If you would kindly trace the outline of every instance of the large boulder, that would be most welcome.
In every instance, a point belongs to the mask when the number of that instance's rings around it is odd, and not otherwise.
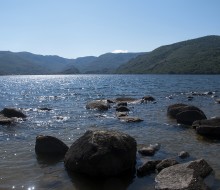
[[[170,105],[167,110],[167,114],[171,117],[177,119],[177,122],[182,124],[191,125],[194,121],[203,119],[207,119],[203,111],[198,108],[194,106],[183,104],[172,104],[174,105]]]
[[[26,118],[27,116],[19,110],[14,108],[4,108],[0,113],[6,117],[10,118],[13,117],[22,118]]]
[[[54,156],[64,156],[69,148],[68,147],[67,145],[60,140],[55,137],[49,136],[47,136],[40,135],[36,137],[35,151],[37,155]]]
[[[204,178],[211,173],[212,169],[205,160],[201,159],[182,164],[178,164],[164,169],[156,176],[155,180],[157,183],[155,189],[160,190],[198,190],[196,189],[203,190],[207,190],[208,188],[203,181],[203,177]]]
[[[109,102],[106,100],[93,100],[95,101],[88,102],[86,106],[86,109],[95,109],[100,111],[104,111],[109,109],[110,107]]]
[[[201,135],[213,137],[217,137],[220,138],[220,117],[217,117],[219,118],[215,118],[206,120],[201,120],[195,121],[192,125],[196,130],[197,133]]]
[[[117,131],[95,130],[97,131],[88,131],[82,136],[74,142],[66,154],[64,160],[65,166],[68,170],[84,174],[91,176],[101,176],[99,177],[115,176],[131,173],[131,175],[134,170],[136,161],[136,143],[135,139],[128,135]]]

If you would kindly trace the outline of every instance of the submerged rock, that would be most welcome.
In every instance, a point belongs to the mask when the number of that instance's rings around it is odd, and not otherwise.
[[[68,147],[67,145],[60,140],[55,137],[49,136],[45,136],[41,135],[36,137],[35,151],[37,155],[54,156],[59,156],[63,155],[64,156],[69,148]]]
[[[4,108],[0,113],[6,117],[10,118],[13,117],[22,118],[26,118],[27,116],[19,110],[14,108]]]
[[[53,109],[44,107],[43,108],[39,108],[39,110],[44,111],[51,111]]]
[[[182,164],[178,164],[164,169],[156,176],[155,180],[157,183],[155,189],[160,190],[198,190],[196,189],[203,190],[208,190],[208,188],[205,184],[202,179],[211,173],[212,169],[205,160],[201,159]]]
[[[114,131],[97,130],[95,131],[88,131],[82,136],[74,142],[66,154],[64,162],[67,169],[68,170],[84,174],[91,176],[101,176],[99,177],[115,176],[132,173],[134,171],[136,160],[136,143],[135,139],[128,135],[120,132]]]
[[[218,118],[220,117],[206,120],[201,120],[195,121],[192,125],[196,130],[197,133],[201,135],[207,136],[220,138],[220,118]]]
[[[96,100],[92,101],[88,103],[87,102],[86,109],[96,109],[100,111],[104,111],[109,109],[110,107],[110,106],[107,100]]]

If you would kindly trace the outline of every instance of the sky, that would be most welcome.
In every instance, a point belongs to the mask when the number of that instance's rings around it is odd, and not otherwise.
[[[177,42],[209,35],[220,35],[220,0],[0,0],[0,51],[11,51],[15,52],[26,51],[43,55],[57,55],[67,58],[74,58],[86,56],[97,56],[109,52],[148,52],[160,46],[170,44]]]

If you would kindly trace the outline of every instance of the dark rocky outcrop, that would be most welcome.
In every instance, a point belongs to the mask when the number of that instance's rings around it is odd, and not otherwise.
[[[174,159],[166,159],[164,160],[163,160],[159,163],[156,165],[156,168],[158,172],[159,172],[165,168],[178,164],[178,162]]]
[[[155,189],[160,190],[174,190],[172,189],[179,190],[198,190],[196,189],[204,190],[208,190],[208,188],[204,183],[202,178],[204,178],[211,173],[212,169],[205,160],[201,159],[182,164],[178,164],[164,169],[157,175],[155,180],[157,183]]]
[[[110,107],[110,106],[107,100],[96,100],[92,101],[88,103],[87,102],[86,109],[95,109],[100,111],[104,111],[109,109]]]
[[[74,142],[66,154],[64,162],[67,170],[76,172],[84,174],[91,176],[101,176],[99,177],[116,176],[131,173],[134,171],[136,160],[136,143],[135,139],[128,135],[120,132],[114,131],[97,130],[95,131],[88,131],[82,136]]]
[[[148,161],[137,169],[137,173],[138,177],[142,177],[146,175],[148,175],[155,172],[156,166],[162,161],[160,160],[150,160],[152,161]]]
[[[118,118],[122,121],[124,121],[129,123],[138,122],[144,121],[142,119],[137,117],[131,116],[122,116]]]
[[[201,110],[198,108],[197,107],[184,104],[172,104],[174,105],[170,105],[167,110],[167,113],[169,116],[174,118],[177,119],[177,122],[182,124],[191,125],[194,121],[204,119],[206,119],[206,117],[202,110]]]
[[[201,135],[207,136],[220,138],[220,117],[217,118],[216,118],[205,120],[201,120],[195,121],[192,125],[196,130],[197,133]]]
[[[64,156],[69,148],[68,147],[67,145],[60,140],[55,137],[49,136],[45,136],[41,135],[36,137],[35,151],[37,155],[54,156]]]
[[[14,108],[4,108],[0,113],[1,114],[5,116],[6,117],[10,118],[14,117],[21,118],[26,118],[27,116],[19,110]]]

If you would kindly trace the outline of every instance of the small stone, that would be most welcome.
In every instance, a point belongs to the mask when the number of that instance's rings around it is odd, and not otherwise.
[[[130,111],[126,106],[120,106],[116,108],[116,111],[121,112],[125,112],[128,111],[126,112]]]
[[[151,147],[143,147],[142,149],[138,150],[138,154],[139,153],[144,156],[153,156],[155,153],[155,149]]]
[[[182,151],[177,155],[182,159],[184,159],[190,156],[188,152],[184,151]]]

